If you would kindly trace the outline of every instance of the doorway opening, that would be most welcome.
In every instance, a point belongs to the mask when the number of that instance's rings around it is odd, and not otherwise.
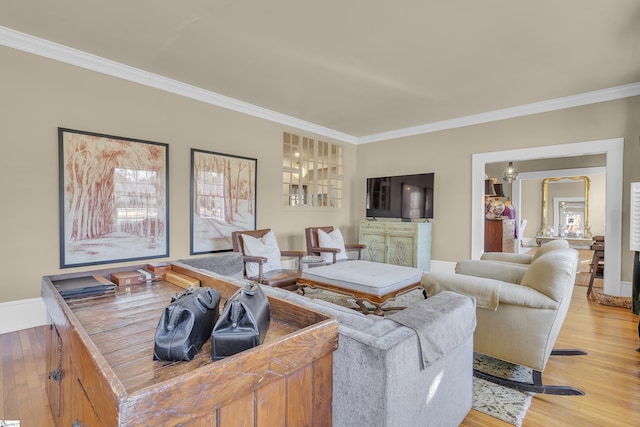
[[[484,184],[485,164],[490,163],[568,157],[597,154],[606,154],[606,199],[605,250],[607,254],[607,265],[612,267],[605,270],[604,285],[604,293],[616,296],[622,296],[621,281],[621,240],[622,226],[621,222],[622,202],[623,168],[623,154],[624,138],[619,138],[521,149],[473,154],[472,159],[472,228],[471,259],[479,259],[484,249]]]

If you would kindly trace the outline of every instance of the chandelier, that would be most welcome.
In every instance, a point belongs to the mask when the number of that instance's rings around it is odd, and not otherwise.
[[[512,183],[514,181],[518,178],[518,173],[514,167],[512,162],[508,162],[508,167],[504,170],[502,179],[506,182],[508,183]]]

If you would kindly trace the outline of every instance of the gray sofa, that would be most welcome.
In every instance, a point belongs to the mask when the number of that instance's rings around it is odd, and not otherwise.
[[[410,328],[395,321],[393,315],[385,318],[361,313],[329,302],[305,297],[296,293],[276,288],[262,287],[267,295],[284,299],[335,317],[339,323],[339,337],[338,348],[334,353],[333,396],[333,427],[380,426],[457,426],[462,422],[472,405],[473,334],[475,327],[475,303],[473,299],[451,292],[446,292],[412,305],[403,311],[419,321],[417,327]],[[201,259],[194,261],[188,259],[179,261],[218,277],[216,270],[209,270],[215,263]],[[240,279],[236,277],[224,277],[229,281],[242,285],[245,279]],[[236,262],[231,254],[223,254],[231,262]]]

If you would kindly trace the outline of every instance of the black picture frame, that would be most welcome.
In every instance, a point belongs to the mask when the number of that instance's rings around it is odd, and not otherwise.
[[[168,144],[58,127],[60,246],[60,268],[66,268],[165,257],[169,257],[169,167]]]
[[[231,232],[239,230],[256,230],[256,223],[257,159],[191,148],[191,190],[190,251],[191,255],[228,251],[232,250]]]

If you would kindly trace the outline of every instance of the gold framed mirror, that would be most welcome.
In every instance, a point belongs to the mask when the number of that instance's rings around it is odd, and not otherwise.
[[[541,226],[537,234],[538,237],[554,238],[583,239],[588,239],[592,237],[589,222],[589,204],[590,178],[586,176],[572,176],[570,177],[549,178],[543,179],[542,186]],[[550,194],[549,183],[576,182],[581,180],[583,184],[583,201],[576,200],[579,198],[569,197],[577,191],[574,184],[572,189],[567,188],[565,191],[559,185],[553,194],[553,198],[560,201],[551,206],[548,204]],[[549,216],[553,218],[555,227],[550,227],[548,223]]]

